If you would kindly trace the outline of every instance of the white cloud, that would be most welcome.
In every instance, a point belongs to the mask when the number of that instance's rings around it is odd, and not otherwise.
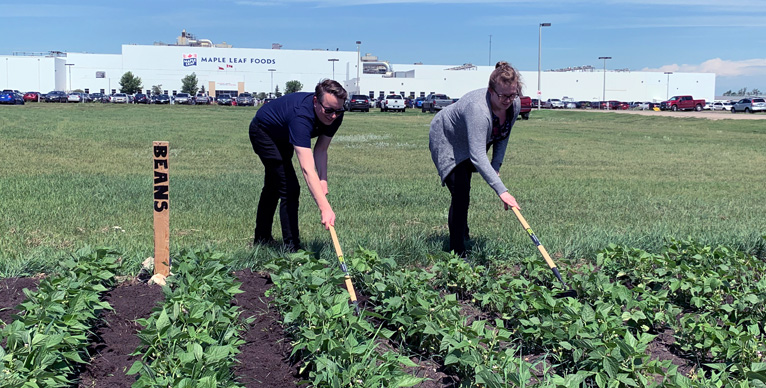
[[[719,76],[726,77],[751,76],[758,75],[766,75],[766,59],[752,59],[737,61],[725,60],[718,58],[714,58],[706,61],[700,64],[687,64],[677,65],[679,64],[664,65],[658,68],[645,68],[641,71],[653,71],[664,72],[668,71],[679,72],[714,73]]]

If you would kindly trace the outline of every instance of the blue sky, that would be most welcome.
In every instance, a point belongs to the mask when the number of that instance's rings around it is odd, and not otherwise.
[[[598,56],[611,56],[606,65],[608,69],[627,69],[638,71],[713,72],[717,74],[716,94],[744,88],[766,91],[766,0],[634,0],[572,0],[564,1],[514,0],[340,0],[336,1],[292,0],[122,1],[0,0],[0,21],[7,31],[15,31],[0,40],[0,53],[63,51],[119,54],[122,44],[153,44],[156,40],[172,44],[182,29],[216,43],[224,41],[238,48],[270,48],[272,43],[281,43],[284,49],[322,49],[356,51],[356,40],[362,41],[361,50],[393,63],[416,63],[450,65],[469,63],[485,65],[504,59],[525,72],[537,70],[539,23],[548,22],[553,26],[542,28],[542,68],[549,69],[588,65],[603,68],[603,61]]]

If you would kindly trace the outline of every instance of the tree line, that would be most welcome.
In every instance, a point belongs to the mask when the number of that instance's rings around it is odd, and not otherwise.
[[[133,94],[142,92],[143,88],[142,81],[140,77],[135,76],[131,71],[124,73],[119,82],[121,93]],[[195,73],[191,73],[181,79],[182,86],[180,92],[192,95],[196,95],[198,91],[205,94],[204,86],[198,88],[198,80]],[[302,83],[296,80],[286,81],[284,95],[301,91],[303,87]],[[162,85],[152,85],[151,92],[154,95],[158,95],[163,94]],[[270,96],[265,92],[254,93],[260,100]],[[279,91],[279,86],[276,86],[273,95],[276,97],[282,97],[283,93]]]
[[[748,92],[748,89],[745,87],[736,92],[734,92],[730,90],[724,93],[723,96],[758,96],[762,95],[762,93],[759,89],[755,88]]]

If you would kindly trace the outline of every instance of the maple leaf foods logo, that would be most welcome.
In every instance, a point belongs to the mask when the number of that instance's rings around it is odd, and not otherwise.
[[[197,55],[196,53],[194,54],[183,54],[183,63],[184,67],[195,66],[197,65]]]

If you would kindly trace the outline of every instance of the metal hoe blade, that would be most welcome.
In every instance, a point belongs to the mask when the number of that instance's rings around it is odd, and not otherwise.
[[[556,265],[550,257],[547,251],[536,236],[529,225],[521,214],[518,208],[512,207],[513,211],[527,233],[540,252],[555,276],[568,291],[563,292],[555,295],[556,298],[576,297],[578,296],[577,292],[564,282]]]

